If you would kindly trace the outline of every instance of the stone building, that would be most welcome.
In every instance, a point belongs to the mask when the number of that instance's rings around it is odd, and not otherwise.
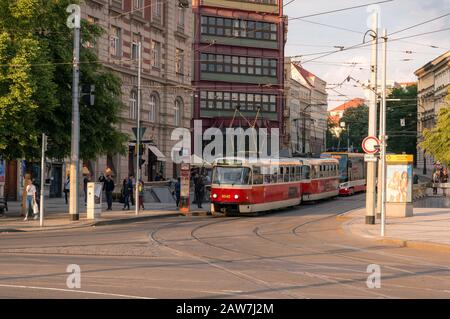
[[[136,172],[135,136],[132,129],[137,126],[137,87],[138,43],[142,42],[141,126],[146,128],[143,138],[145,145],[141,175],[145,182],[154,180],[157,173],[162,173],[164,177],[171,178],[177,175],[178,165],[173,164],[171,158],[171,150],[176,141],[171,141],[171,132],[178,127],[189,128],[192,115],[191,62],[192,34],[192,10],[188,1],[176,0],[170,1],[158,0],[87,0],[82,3],[82,18],[103,28],[106,32],[95,44],[82,43],[97,51],[99,60],[109,69],[119,75],[122,80],[122,98],[124,106],[121,115],[122,119],[119,129],[129,135],[128,156],[112,154],[84,164],[83,172],[92,172],[95,179],[102,172],[109,168],[113,173],[117,182]]]
[[[418,144],[423,140],[422,132],[425,128],[432,129],[436,124],[439,111],[442,106],[445,105],[445,98],[448,93],[448,89],[450,81],[450,51],[446,52],[415,71],[415,74],[418,78],[418,110],[417,108],[418,120],[417,124]],[[425,175],[431,175],[433,167],[434,161],[433,157],[427,154],[418,146],[417,153],[417,168],[422,169]]]

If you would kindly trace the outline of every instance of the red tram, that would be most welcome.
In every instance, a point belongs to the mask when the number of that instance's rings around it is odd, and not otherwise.
[[[211,189],[211,213],[233,213],[246,214],[299,205],[304,200],[308,201],[337,196],[339,180],[338,171],[338,161],[333,159],[300,159],[296,158],[272,159],[261,159],[254,161],[242,158],[223,158],[215,161],[213,165],[213,173]]]
[[[339,161],[340,178],[339,193],[341,195],[352,195],[358,192],[362,192],[366,190],[366,164],[364,160],[364,154],[358,153],[336,152],[327,152],[321,154],[321,158],[333,158]]]

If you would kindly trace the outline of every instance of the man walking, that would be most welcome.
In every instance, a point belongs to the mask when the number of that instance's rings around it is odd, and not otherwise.
[[[115,187],[114,182],[111,178],[111,177],[112,176],[108,175],[105,182],[105,189],[107,202],[108,208],[106,209],[112,211],[112,193]]]

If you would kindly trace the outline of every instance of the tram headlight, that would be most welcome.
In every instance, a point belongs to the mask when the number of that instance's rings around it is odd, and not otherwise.
[[[237,199],[235,200],[239,199],[239,195],[237,194],[235,194],[234,197],[234,199]]]
[[[215,200],[218,196],[215,192],[212,196]]]

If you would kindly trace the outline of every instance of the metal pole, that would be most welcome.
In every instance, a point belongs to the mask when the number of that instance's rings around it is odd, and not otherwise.
[[[372,35],[373,39],[372,41],[371,64],[371,78],[370,83],[371,87],[370,94],[369,115],[368,136],[376,136],[377,112],[377,93],[376,95],[377,87],[377,66],[378,28],[378,13],[374,12],[372,19]],[[366,224],[375,224],[375,197],[376,163],[372,162],[367,162],[367,179],[366,202],[366,215],[365,220]]]
[[[141,131],[140,124],[141,90],[141,67],[142,69],[141,62],[141,41],[138,44],[138,85],[137,108],[137,134],[136,139],[137,137],[136,144],[137,153],[136,164],[136,179],[135,202],[135,214],[138,215],[140,206],[139,199],[139,192],[140,170],[139,166],[140,152],[140,145]]]
[[[385,161],[386,149],[386,88],[387,66],[387,31],[385,28],[383,31],[383,45],[382,49],[383,53],[382,68],[382,104],[381,111],[382,115],[381,146],[381,236],[384,237],[385,235],[386,213],[386,165]]]
[[[348,124],[347,127],[347,152],[350,152],[350,124]]]
[[[46,140],[46,136],[44,132],[42,135],[42,139],[41,160],[41,176],[40,203],[40,209],[39,207],[40,213],[40,227],[43,227],[44,206],[44,181],[45,161]]]
[[[78,193],[79,189],[79,149],[80,127],[79,102],[79,79],[80,41],[80,28],[75,26],[74,31],[73,68],[72,100],[72,121],[71,152],[70,175],[70,202],[69,208],[70,220],[74,221],[79,219],[79,197]]]

